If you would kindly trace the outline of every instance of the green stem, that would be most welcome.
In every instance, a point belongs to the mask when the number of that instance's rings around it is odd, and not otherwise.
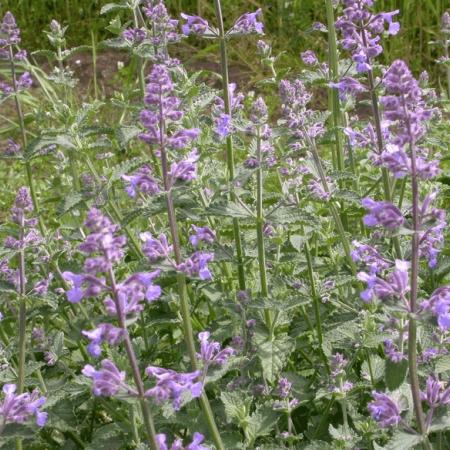
[[[261,295],[266,302],[269,294],[268,289],[265,253],[264,234],[263,230],[264,226],[263,195],[263,173],[262,166],[261,143],[261,137],[260,128],[258,125],[257,130],[257,150],[258,168],[256,172],[257,182],[257,201],[256,228],[257,236],[258,258],[260,281],[260,287]],[[265,322],[268,330],[272,335],[272,314],[270,309],[265,308],[264,311]]]
[[[17,82],[16,70],[14,62],[14,56],[12,46],[9,46],[9,55],[14,95],[15,104],[22,138],[22,152],[24,153],[27,146],[27,139],[23,112],[19,97]],[[32,174],[32,170],[30,162],[26,160],[25,164],[28,184],[35,213],[38,219],[39,228],[42,236],[46,235],[44,224],[41,217]]]
[[[329,203],[329,207],[334,219],[335,223],[344,251],[348,264],[353,274],[356,275],[356,267],[351,255],[350,245],[340,216],[337,208],[331,199]],[[319,175],[323,188],[326,192],[330,193],[330,189],[328,183],[317,149],[316,145],[314,140],[309,140],[311,150],[315,165]]]
[[[145,389],[136,356],[127,327],[126,320],[126,315],[122,309],[118,294],[118,290],[113,269],[109,268],[109,278],[111,285],[111,290],[117,313],[118,322],[120,327],[123,331],[123,340],[137,390],[145,426],[151,450],[158,450],[159,446],[156,439],[156,432],[153,420],[145,394]]]
[[[161,169],[166,197],[167,214],[173,245],[173,250],[176,264],[179,265],[182,261],[181,246],[179,237],[178,226],[173,200],[171,182],[169,174],[169,165],[167,151],[165,143],[166,129],[162,103],[162,92],[160,92],[159,129],[160,134],[159,139],[161,159]],[[182,272],[177,273],[177,281],[180,300],[180,306],[182,317],[184,336],[190,359],[191,365],[193,370],[197,370],[197,355],[196,351],[190,311],[190,306],[187,292],[186,277]],[[199,401],[207,422],[210,433],[217,450],[225,450],[219,431],[215,422],[214,415],[209,403],[208,397],[204,391]]]
[[[220,0],[214,0],[216,16],[218,25],[221,55],[222,82],[223,88],[224,112],[232,118],[232,114],[230,101],[229,82],[228,61],[226,39]],[[241,238],[241,234],[239,222],[237,218],[233,218],[233,231],[237,257],[239,288],[241,290],[245,290],[246,286],[244,266],[244,252]],[[235,175],[235,168],[233,144],[232,136],[228,135],[226,139],[227,165],[228,178],[230,190],[230,199],[235,202],[235,196],[233,184]]]
[[[413,229],[411,255],[411,277],[409,309],[408,344],[408,359],[409,373],[415,416],[418,428],[424,439],[423,445],[427,449],[432,449],[426,435],[427,431],[423,412],[420,387],[417,366],[417,329],[416,316],[418,292],[419,268],[419,243],[421,224],[421,220],[419,206],[419,190],[416,161],[417,155],[410,123],[408,117],[408,113],[403,101],[408,132],[411,137],[410,145],[411,161],[412,208],[412,215]]]

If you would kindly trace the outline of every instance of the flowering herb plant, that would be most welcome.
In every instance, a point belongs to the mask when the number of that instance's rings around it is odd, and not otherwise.
[[[85,48],[67,48],[67,29],[54,18],[45,32],[52,50],[28,52],[21,47],[21,31],[12,12],[5,12],[0,25],[0,99],[10,126],[0,142],[2,163],[9,175],[0,230],[0,447],[22,449],[110,448],[150,450],[407,449],[446,449],[450,440],[450,252],[446,244],[448,196],[448,86],[433,86],[425,72],[416,76],[405,60],[383,61],[383,47],[402,33],[402,10],[384,11],[375,0],[324,0],[326,23],[313,23],[310,30],[327,49],[326,58],[306,47],[298,57],[302,70],[280,68],[280,58],[266,41],[263,9],[224,19],[220,0],[213,0],[213,15],[205,18],[187,11],[174,19],[162,0],[135,0],[105,4],[100,13],[112,17],[108,30],[114,35],[102,44],[128,61],[119,68],[114,93],[102,92],[94,75],[93,95],[80,93],[71,58]],[[240,39],[255,50],[266,78],[248,89],[231,76],[228,55]],[[189,71],[175,55],[182,42],[193,48],[205,39],[217,53],[221,73]],[[443,52],[437,62],[448,76],[449,12],[444,12],[435,43]]]

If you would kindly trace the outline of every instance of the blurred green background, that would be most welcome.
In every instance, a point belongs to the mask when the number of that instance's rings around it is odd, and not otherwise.
[[[110,36],[105,28],[113,16],[100,16],[99,12],[102,6],[110,1],[100,0],[0,0],[0,9],[4,12],[9,9],[15,14],[23,31],[24,46],[32,50],[49,46],[42,30],[48,27],[50,20],[54,18],[69,27],[67,35],[69,46],[91,43],[91,31],[95,35],[97,42]],[[319,39],[316,32],[311,32],[311,24],[315,21],[325,22],[324,0],[271,0],[267,1],[247,0],[223,0],[223,8],[225,21],[230,24],[242,13],[259,8],[263,9],[268,41],[272,43],[276,53],[283,50],[287,52],[285,58],[290,58],[290,65],[295,65],[299,52],[311,47],[322,54],[325,49],[325,39]],[[376,0],[376,9],[380,11],[400,10],[401,33],[396,37],[385,40],[385,49],[384,58],[388,61],[400,57],[407,60],[415,72],[425,69],[429,70],[434,80],[439,83],[443,75],[433,62],[440,56],[438,48],[429,43],[439,37],[440,19],[444,11],[450,9],[450,0]],[[214,19],[213,0],[167,0],[166,4],[174,17],[178,18],[181,11],[202,15],[213,23]],[[231,55],[236,63],[253,66],[257,60],[251,56],[254,52],[254,45],[246,52],[246,43],[238,43],[236,51]],[[195,52],[191,45],[186,45],[186,57],[195,57]]]

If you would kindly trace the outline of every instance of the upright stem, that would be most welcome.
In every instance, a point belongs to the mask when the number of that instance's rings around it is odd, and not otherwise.
[[[20,127],[22,140],[22,150],[24,153],[27,146],[27,139],[25,127],[23,111],[19,100],[18,91],[16,70],[14,62],[14,56],[11,44],[9,50],[10,67],[11,71],[14,94],[15,105]],[[45,227],[41,217],[35,189],[34,182],[32,175],[32,170],[30,162],[26,159],[25,163],[27,179],[34,210],[38,219],[39,228],[42,236],[46,236]]]
[[[26,288],[25,265],[25,251],[22,244],[19,253],[19,349],[18,372],[17,392],[21,395],[24,391],[25,377],[26,336]],[[24,238],[24,217],[22,213],[20,220],[20,233],[19,240],[22,242]],[[22,450],[22,439],[18,438],[16,440],[16,450]]]
[[[338,59],[337,45],[335,25],[333,5],[331,0],[325,0],[328,32],[329,60],[331,78],[336,82],[339,76]],[[339,92],[337,88],[331,88],[331,95],[333,119],[333,123],[335,131],[337,163],[337,169],[341,171],[344,169],[344,157],[342,141],[339,127],[342,123],[342,116],[340,108]]]
[[[161,97],[160,106],[160,120],[159,124],[161,164],[164,188],[166,195],[166,202],[169,225],[173,244],[173,248],[176,264],[182,263],[181,247],[179,238],[178,227],[172,194],[167,151],[165,144],[165,124]],[[186,281],[186,276],[182,273],[177,273],[178,290],[180,298],[180,305],[183,323],[183,332],[191,363],[192,369],[197,371],[197,355],[195,345]],[[225,450],[219,431],[215,422],[214,415],[205,391],[200,398],[200,404],[208,424],[208,427],[217,450]]]
[[[133,346],[128,332],[125,315],[122,310],[118,295],[118,290],[113,269],[109,268],[109,276],[111,285],[112,295],[116,308],[119,325],[123,332],[123,338],[126,351],[132,371],[138,394],[141,408],[151,450],[159,450],[159,446],[156,439],[156,432],[153,420],[145,395],[145,390],[139,367]]]
[[[421,434],[426,438],[426,428],[420,393],[420,387],[417,368],[417,328],[415,315],[417,307],[419,264],[419,236],[421,225],[421,221],[419,209],[419,190],[417,174],[416,157],[416,148],[412,136],[412,132],[409,120],[407,120],[408,132],[411,137],[410,148],[411,155],[412,211],[413,231],[412,240],[411,279],[411,286],[409,307],[410,311],[408,334],[408,360],[411,388],[417,425]],[[427,439],[425,439],[424,446],[429,449],[430,445]]]
[[[230,116],[232,115],[230,100],[229,83],[228,62],[226,40],[221,5],[220,0],[214,0],[216,16],[219,30],[219,35],[221,55],[221,64],[223,91],[224,109],[226,114]],[[233,230],[238,266],[239,290],[245,290],[246,287],[244,265],[244,253],[243,249],[239,222],[237,218],[233,218]],[[234,154],[232,136],[228,135],[226,139],[227,163],[228,180],[230,184],[230,197],[233,202],[236,197],[234,191],[233,183],[235,175],[235,171]]]
[[[346,236],[344,227],[336,205],[331,201],[329,203],[329,207],[334,219],[335,223],[341,242],[343,246],[345,255],[348,263],[353,274],[356,275],[356,267],[351,255],[350,245],[347,236]],[[314,140],[309,139],[310,148],[313,156],[314,163],[319,174],[319,177],[324,190],[330,194],[330,191],[325,173]]]
[[[261,143],[261,131],[259,125],[257,128],[257,150],[258,168],[256,172],[257,180],[257,201],[256,228],[257,236],[258,258],[260,281],[260,285],[261,295],[266,302],[269,294],[268,289],[266,267],[265,249],[264,240],[264,234],[263,230],[264,224],[263,197],[263,173],[262,166]],[[270,309],[266,308],[264,310],[265,323],[271,335],[272,333],[272,315]]]

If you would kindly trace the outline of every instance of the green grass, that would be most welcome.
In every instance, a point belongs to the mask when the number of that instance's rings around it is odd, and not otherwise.
[[[99,41],[109,36],[105,28],[111,18],[99,15],[101,6],[111,1],[105,0],[3,0],[2,10],[10,9],[16,16],[23,31],[24,46],[33,50],[48,46],[45,35],[41,32],[53,18],[70,27],[67,34],[68,45],[72,46],[91,43],[91,32]],[[324,0],[271,0],[267,1],[247,0],[223,0],[223,7],[226,24],[230,25],[238,14],[261,7],[263,9],[268,39],[274,44],[275,51],[287,50],[291,66],[294,58],[298,58],[299,52],[308,48],[312,48],[323,54],[325,50],[325,41],[317,40],[317,34],[311,32],[311,24],[315,21],[325,22]],[[402,30],[399,36],[385,41],[385,58],[387,62],[399,57],[407,60],[415,72],[425,69],[429,70],[436,81],[439,76],[439,70],[433,63],[438,56],[437,49],[428,43],[439,35],[440,18],[445,10],[450,8],[450,0],[378,0],[376,3],[378,11],[400,9],[400,18]],[[214,10],[212,1],[202,0],[167,0],[166,4],[175,18],[182,11],[199,14],[214,22]],[[245,47],[231,55],[237,62],[254,67],[255,59],[249,58],[250,53],[242,51]]]

